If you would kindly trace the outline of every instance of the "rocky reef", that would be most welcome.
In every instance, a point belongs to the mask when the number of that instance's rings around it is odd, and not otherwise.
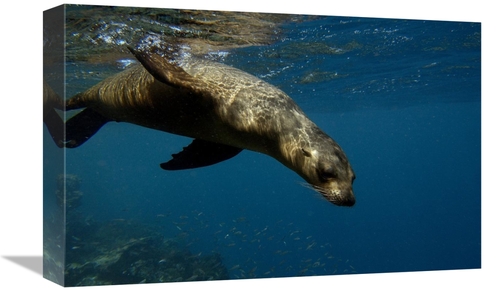
[[[228,273],[219,254],[215,253],[207,255],[194,254],[176,239],[165,238],[151,227],[133,221],[123,220],[116,220],[103,223],[74,221],[68,229],[65,279],[66,286],[75,286],[169,282],[229,279]]]
[[[57,186],[55,191],[57,207],[62,210],[66,207],[65,211],[55,211],[51,219],[44,219],[44,277],[67,286],[80,286],[169,282],[229,279],[228,271],[224,265],[220,254],[215,252],[208,254],[193,254],[180,238],[165,238],[159,229],[153,226],[126,219],[118,219],[107,221],[96,221],[78,209],[82,202],[84,196],[80,189],[82,181],[77,175],[67,174],[60,174],[56,180]]]

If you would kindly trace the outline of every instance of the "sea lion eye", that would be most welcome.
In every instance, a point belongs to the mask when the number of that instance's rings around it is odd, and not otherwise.
[[[329,181],[335,179],[337,176],[333,168],[334,167],[327,167],[318,171],[320,172],[318,173],[321,180],[325,181]]]

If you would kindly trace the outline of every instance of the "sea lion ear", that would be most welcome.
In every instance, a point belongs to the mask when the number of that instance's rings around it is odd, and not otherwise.
[[[313,156],[312,155],[310,151],[305,149],[306,148],[301,148],[301,150],[304,155],[304,156],[309,157]]]

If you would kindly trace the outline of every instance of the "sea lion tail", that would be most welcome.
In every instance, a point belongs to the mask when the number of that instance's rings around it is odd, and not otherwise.
[[[72,110],[79,109],[83,108],[87,106],[83,100],[83,94],[81,93],[79,93],[67,100],[65,105],[64,110],[69,111],[67,110]]]

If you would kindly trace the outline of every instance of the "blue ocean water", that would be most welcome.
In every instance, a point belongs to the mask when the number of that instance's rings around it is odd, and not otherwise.
[[[481,24],[472,23],[333,17],[323,17],[313,20],[285,24],[284,33],[278,42],[267,46],[255,46],[225,51],[220,60],[259,77],[288,93],[314,122],[340,144],[346,153],[357,177],[354,183],[356,206],[349,208],[334,206],[303,185],[299,176],[268,156],[246,150],[232,159],[210,167],[176,172],[163,171],[158,165],[190,143],[190,139],[123,123],[109,123],[80,148],[67,150],[67,172],[78,175],[82,181],[81,190],[84,195],[79,211],[96,221],[132,220],[159,228],[165,237],[180,239],[193,254],[219,253],[232,278],[272,277],[481,268]],[[92,86],[96,80],[78,80],[78,87]],[[53,184],[45,184],[45,191],[52,191]],[[68,76],[71,80],[72,64],[68,64]],[[75,93],[68,87],[68,97]]]

